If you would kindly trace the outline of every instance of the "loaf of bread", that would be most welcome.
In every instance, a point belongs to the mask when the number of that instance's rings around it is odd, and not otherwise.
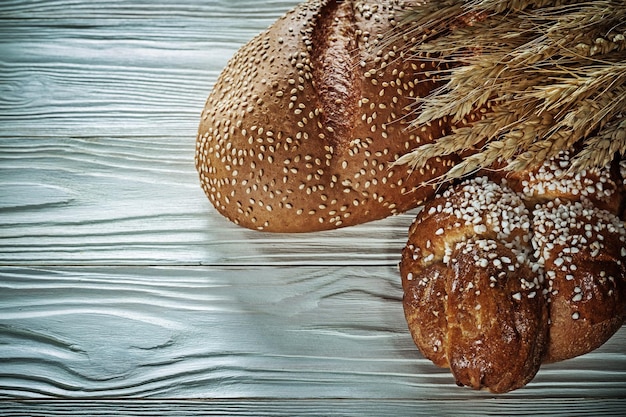
[[[411,227],[401,263],[405,313],[413,338],[423,354],[437,365],[450,368],[459,384],[503,393],[526,385],[543,364],[581,355],[600,346],[623,324],[626,314],[626,234],[621,216],[625,218],[626,164],[572,174],[568,151],[536,169],[506,174],[496,166],[435,196],[436,189],[447,186],[438,180],[466,155],[452,153],[432,158],[417,168],[395,163],[409,151],[435,141],[461,126],[472,125],[488,108],[475,110],[456,122],[444,117],[409,130],[416,104],[443,84],[439,77],[449,69],[450,62],[417,49],[414,34],[396,29],[406,10],[417,2],[400,0],[362,1],[310,0],[296,7],[238,51],[219,77],[205,105],[197,135],[195,161],[203,191],[218,211],[239,226],[270,232],[306,232],[338,228],[376,220],[426,204]],[[486,16],[467,13],[451,20],[453,27],[470,25]],[[462,152],[474,153],[468,144]]]
[[[558,159],[552,160],[535,170],[506,175],[496,171],[467,181],[446,191],[425,205],[410,229],[408,242],[403,251],[400,269],[403,283],[405,312],[410,331],[420,351],[437,365],[450,368],[458,384],[499,393],[519,388],[531,380],[542,363],[559,361],[586,353],[600,346],[618,330],[626,318],[626,232],[623,221],[616,215],[622,203],[622,186],[609,169],[573,173],[569,171],[569,155],[563,152]]]
[[[441,61],[407,48],[403,36],[390,36],[405,10],[405,2],[397,0],[356,1],[312,0],[299,5],[238,51],[219,77],[205,105],[198,133],[195,160],[203,190],[218,211],[237,224],[252,229],[275,232],[304,232],[338,228],[382,218],[414,208],[434,194],[436,185],[423,185],[428,181],[448,171],[458,158],[453,156],[434,159],[415,172],[406,166],[391,166],[401,155],[421,144],[430,142],[448,132],[452,125],[446,119],[408,132],[408,117],[415,105],[415,99],[426,95],[439,85],[438,73],[447,67]],[[467,124],[476,116],[472,115],[457,124]]]

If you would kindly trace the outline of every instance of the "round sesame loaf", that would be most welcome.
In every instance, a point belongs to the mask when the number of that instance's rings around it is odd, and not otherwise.
[[[434,194],[436,185],[423,184],[448,171],[458,157],[435,158],[418,171],[391,164],[407,151],[441,136],[452,127],[444,119],[416,131],[409,131],[407,118],[417,97],[428,95],[438,84],[436,75],[444,63],[406,48],[401,37],[389,37],[403,13],[404,0],[352,1],[311,0],[296,7],[238,51],[221,74],[206,103],[197,136],[196,165],[204,191],[218,211],[240,226],[270,232],[304,232],[338,228],[382,218],[416,207]],[[406,53],[416,55],[409,59],[402,59]]]

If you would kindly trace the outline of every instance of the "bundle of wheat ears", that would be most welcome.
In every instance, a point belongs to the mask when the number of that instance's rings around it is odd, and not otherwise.
[[[458,128],[434,143],[424,145],[402,156],[396,163],[418,168],[430,158],[475,149],[472,153],[450,171],[444,179],[458,178],[489,166],[501,159],[508,161],[505,170],[520,170],[539,164],[563,150],[577,146],[580,150],[572,166],[576,170],[609,165],[616,155],[626,155],[626,6],[625,0],[561,1],[531,0],[450,0],[416,5],[403,22],[403,36],[452,65],[452,69],[440,73],[445,84],[429,96],[418,100],[415,107],[414,125],[420,125],[444,117],[460,120],[469,113],[481,107],[487,109],[483,119],[470,126]]]

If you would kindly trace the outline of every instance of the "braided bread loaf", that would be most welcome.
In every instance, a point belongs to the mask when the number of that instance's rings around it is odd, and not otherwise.
[[[408,242],[403,251],[400,267],[403,285],[405,314],[412,335],[421,352],[439,366],[450,368],[458,384],[499,393],[522,387],[532,379],[543,362],[555,362],[583,354],[601,346],[622,324],[626,316],[626,232],[623,221],[617,216],[621,204],[622,184],[616,181],[611,169],[574,173],[568,172],[569,156],[564,153],[538,169],[509,175],[494,173],[472,179],[446,191],[426,205],[410,228]]]

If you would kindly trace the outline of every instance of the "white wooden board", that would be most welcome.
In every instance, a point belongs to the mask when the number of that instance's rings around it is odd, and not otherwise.
[[[579,358],[543,367],[531,385],[502,397],[456,387],[448,371],[436,368],[420,356],[410,339],[402,313],[400,282],[396,267],[414,212],[345,230],[303,235],[273,235],[239,229],[214,212],[200,189],[193,164],[195,133],[204,102],[219,72],[236,49],[295,4],[294,0],[266,1],[15,1],[0,2],[0,415],[346,415],[621,415],[626,408],[626,332],[624,328],[599,350]]]

